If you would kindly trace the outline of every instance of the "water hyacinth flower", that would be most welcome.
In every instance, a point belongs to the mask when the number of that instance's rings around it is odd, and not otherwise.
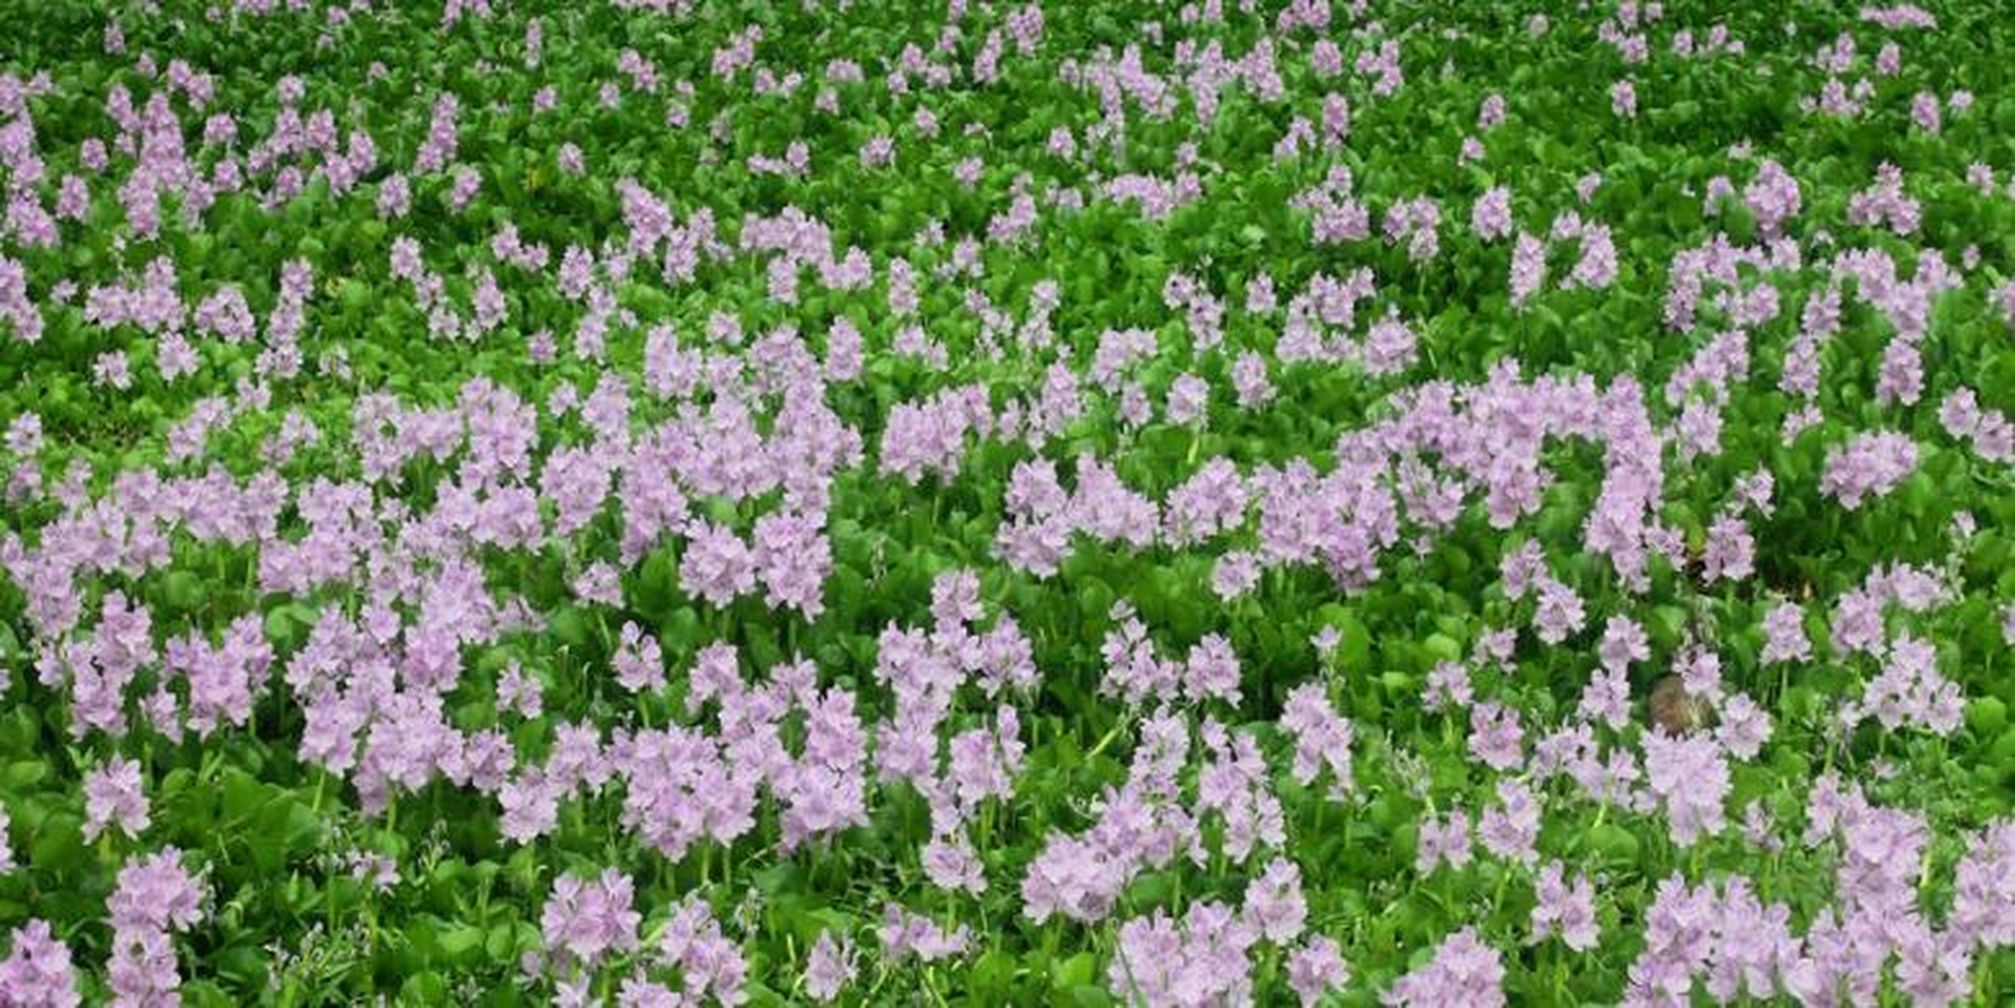
[[[68,945],[54,937],[47,920],[32,919],[13,930],[9,943],[11,951],[5,960],[0,960],[0,999],[23,1008],[74,1008],[81,1003],[78,975]]]
[[[1350,974],[1336,942],[1325,936],[1316,936],[1289,954],[1288,963],[1288,984],[1304,1008],[1320,1003],[1328,992],[1343,988],[1349,982]]]
[[[1891,490],[1917,466],[1918,453],[1915,443],[1905,435],[1892,432],[1864,433],[1828,453],[1820,485],[1823,492],[1838,499],[1843,506],[1851,510],[1856,509],[1869,497],[1881,495]]]
[[[1524,730],[1518,710],[1485,700],[1470,709],[1469,752],[1475,759],[1494,770],[1505,771],[1517,768],[1524,760]]]
[[[1725,798],[1730,786],[1729,770],[1715,742],[1699,732],[1672,738],[1659,731],[1643,736],[1647,780],[1651,791],[1662,803],[1672,841],[1686,846],[1720,831],[1725,823]]]
[[[1570,948],[1576,951],[1587,951],[1597,947],[1599,934],[1593,905],[1594,887],[1587,874],[1578,875],[1570,886],[1564,879],[1564,868],[1561,862],[1551,861],[1543,868],[1537,882],[1538,900],[1530,915],[1531,942],[1540,942],[1555,934]]]
[[[841,991],[854,977],[856,970],[852,948],[834,939],[830,931],[822,931],[809,953],[803,979],[806,993],[819,1003],[829,1003],[838,997]]]
[[[1612,110],[1618,117],[1633,118],[1637,115],[1637,95],[1634,84],[1631,80],[1623,79],[1615,82],[1610,89]]]
[[[142,791],[141,766],[136,760],[116,759],[87,773],[85,782],[86,804],[86,819],[83,829],[86,840],[94,840],[109,825],[114,825],[129,838],[138,837],[147,827],[150,821],[148,802]]]
[[[583,967],[592,969],[605,955],[636,950],[638,946],[637,928],[642,918],[633,907],[633,882],[619,870],[611,867],[592,880],[569,874],[561,875],[555,882],[542,914],[540,927],[547,950],[563,968]]]
[[[1544,286],[1546,271],[1546,247],[1538,238],[1521,231],[1517,236],[1512,257],[1509,284],[1511,302],[1515,306],[1522,306]]]
[[[1383,1005],[1419,1008],[1430,1005],[1451,1005],[1500,1006],[1507,1003],[1503,985],[1505,972],[1499,953],[1478,939],[1473,928],[1464,928],[1451,935],[1441,943],[1428,963],[1402,977],[1380,997]]]
[[[1333,799],[1342,800],[1356,789],[1351,749],[1355,736],[1353,725],[1335,712],[1319,683],[1304,683],[1290,693],[1281,717],[1281,725],[1296,740],[1292,772],[1296,781],[1304,785],[1310,784],[1326,769],[1332,778],[1329,794]]]
[[[963,955],[971,948],[972,935],[964,924],[948,929],[926,917],[891,903],[884,907],[883,922],[877,932],[887,958],[895,961],[913,955],[925,963]]]
[[[1242,911],[1247,922],[1267,941],[1284,946],[1302,934],[1307,918],[1307,905],[1302,892],[1300,869],[1292,862],[1279,857],[1269,863],[1264,873],[1248,886]]]
[[[742,950],[727,938],[720,923],[707,903],[695,894],[674,905],[670,918],[663,923],[651,958],[662,966],[676,968],[680,979],[679,991],[688,1001],[710,998],[723,1004],[736,1004],[743,1000],[749,966]]]
[[[106,904],[112,929],[112,952],[107,968],[107,982],[117,1003],[144,1004],[173,1001],[182,982],[170,935],[193,927],[202,920],[203,886],[182,867],[180,850],[168,848],[152,856],[129,863],[119,871],[116,887]]]
[[[120,870],[116,889],[108,901],[108,914],[113,927],[120,930],[165,932],[186,930],[202,920],[203,887],[182,865],[182,852],[171,847],[131,862]]]
[[[1478,821],[1477,834],[1486,849],[1497,857],[1530,865],[1537,860],[1536,842],[1538,838],[1542,810],[1538,802],[1527,787],[1517,781],[1508,779],[1499,781],[1496,791],[1496,802],[1486,808]]]
[[[1480,239],[1488,241],[1506,238],[1512,233],[1513,225],[1510,202],[1511,193],[1508,187],[1498,186],[1488,190],[1476,201],[1472,213],[1472,229]]]
[[[1415,869],[1417,873],[1427,874],[1443,863],[1457,870],[1467,866],[1471,859],[1470,820],[1466,812],[1455,810],[1439,821],[1424,816],[1419,825]]]
[[[1120,927],[1119,944],[1107,975],[1108,988],[1123,999],[1158,1004],[1204,1005],[1214,1003],[1237,1003],[1251,998],[1252,986],[1249,952],[1259,935],[1228,907],[1213,901],[1193,903],[1179,922],[1158,909],[1151,917],[1132,919]]]
[[[621,628],[618,651],[612,660],[620,684],[629,692],[644,692],[663,687],[665,680],[661,649],[655,637],[647,636],[634,622],[626,621]],[[521,676],[512,682],[514,700],[525,688]],[[537,697],[537,693],[528,693],[532,697]]]
[[[1797,604],[1786,602],[1773,607],[1766,615],[1764,621],[1765,643],[1761,657],[1765,663],[1809,661],[1812,656],[1811,642],[1803,627],[1803,611]]]

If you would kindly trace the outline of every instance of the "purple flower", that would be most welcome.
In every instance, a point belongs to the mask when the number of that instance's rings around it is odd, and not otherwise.
[[[1294,991],[1303,1008],[1308,1008],[1319,1003],[1327,992],[1339,989],[1348,983],[1350,974],[1336,942],[1326,936],[1315,936],[1289,954],[1287,966],[1289,987]]]
[[[1205,420],[1209,402],[1209,383],[1203,379],[1186,373],[1176,378],[1169,388],[1163,414],[1170,424],[1187,425]]]
[[[821,1004],[833,1001],[844,987],[852,981],[856,972],[855,956],[851,946],[834,940],[831,930],[821,932],[818,939],[809,952],[804,972],[805,992]]]
[[[1441,711],[1453,707],[1460,709],[1469,705],[1473,699],[1473,690],[1468,667],[1457,661],[1441,660],[1430,670],[1424,686],[1423,703],[1431,710]]]
[[[568,872],[557,879],[542,912],[541,929],[546,947],[560,963],[575,963],[591,968],[610,952],[634,951],[638,946],[637,929],[642,917],[633,908],[633,882],[617,868],[608,868],[597,879],[587,880]]]
[[[1311,784],[1325,768],[1333,778],[1329,794],[1333,800],[1341,800],[1355,789],[1351,748],[1355,735],[1353,725],[1334,711],[1321,682],[1306,682],[1290,691],[1280,718],[1280,725],[1294,741],[1295,751],[1292,773],[1297,782],[1304,785]]]
[[[1523,307],[1533,294],[1539,291],[1544,284],[1546,271],[1546,248],[1542,241],[1528,233],[1521,231],[1517,236],[1511,261],[1509,287],[1511,304],[1515,307]]]
[[[520,843],[526,843],[555,829],[558,823],[558,802],[564,789],[559,782],[549,779],[543,771],[533,767],[504,782],[498,791],[498,799],[502,809],[500,832],[506,839]]]
[[[1189,650],[1184,665],[1184,692],[1193,702],[1215,697],[1235,706],[1239,703],[1241,674],[1240,664],[1228,641],[1219,634],[1208,634]]]
[[[1475,203],[1472,214],[1472,227],[1480,240],[1490,241],[1507,237],[1512,233],[1513,227],[1509,187],[1497,186],[1486,191]]]
[[[1538,838],[1542,810],[1529,789],[1520,782],[1508,779],[1499,781],[1496,790],[1497,802],[1485,810],[1478,823],[1478,834],[1486,849],[1498,857],[1530,865],[1537,860],[1536,842]]]
[[[1577,715],[1590,722],[1600,722],[1620,731],[1630,720],[1630,689],[1627,671],[1612,667],[1597,672],[1585,686],[1578,702]]]
[[[939,837],[924,845],[920,858],[926,875],[934,886],[948,892],[962,891],[974,894],[983,893],[987,887],[983,866],[970,844],[960,833],[949,839]]]
[[[83,832],[86,840],[95,840],[107,825],[116,825],[129,838],[138,837],[149,825],[149,809],[147,800],[142,791],[142,771],[138,761],[120,758],[85,773],[86,817]]]
[[[1744,202],[1756,219],[1759,231],[1767,238],[1780,234],[1784,223],[1797,216],[1801,208],[1801,196],[1798,182],[1775,160],[1766,159],[1759,167],[1756,177],[1743,191]]]
[[[1232,550],[1221,555],[1211,571],[1211,589],[1219,598],[1228,602],[1243,596],[1257,587],[1262,573],[1262,558],[1258,553],[1248,550]]]
[[[1762,662],[1768,663],[1809,661],[1813,656],[1810,641],[1803,627],[1803,611],[1796,603],[1782,602],[1767,613],[1764,621],[1765,645],[1761,655]]]
[[[1734,758],[1746,760],[1754,758],[1768,739],[1771,731],[1770,716],[1746,694],[1738,693],[1730,697],[1720,707],[1720,721],[1715,730],[1716,739]]]
[[[621,629],[616,653],[611,660],[619,683],[626,690],[634,693],[653,691],[662,687],[666,682],[661,648],[655,635],[650,635],[632,621],[625,621]],[[522,673],[513,688],[522,689]]]
[[[1951,935],[1971,940],[1982,949],[2003,948],[2015,943],[2015,821],[2000,819],[1968,838],[1966,854],[1959,861],[1954,873],[1954,898],[1948,927]]]
[[[1543,869],[1537,883],[1537,902],[1530,914],[1531,942],[1537,943],[1557,933],[1568,947],[1577,951],[1587,951],[1597,947],[1599,935],[1593,903],[1594,891],[1592,882],[1586,874],[1577,875],[1571,887],[1565,881],[1563,864],[1552,860]]]
[[[131,861],[118,872],[114,892],[108,900],[109,921],[116,931],[161,933],[187,930],[201,921],[203,892],[199,883],[182,867],[180,849],[168,847],[154,854]]]
[[[1163,910],[1127,921],[1119,929],[1118,946],[1108,970],[1108,986],[1126,1002],[1194,1006],[1250,1002],[1252,995],[1250,948],[1259,935],[1227,906],[1211,901],[1192,903],[1179,924]]]
[[[1604,670],[1625,672],[1632,663],[1649,660],[1650,654],[1648,638],[1641,625],[1625,616],[1612,616],[1605,624],[1598,651]]]
[[[1705,581],[1709,583],[1724,579],[1736,581],[1747,579],[1754,571],[1755,544],[1745,523],[1736,514],[1724,513],[1713,522],[1709,529],[1703,559]]]
[[[923,915],[916,914],[892,902],[885,906],[882,925],[877,930],[887,961],[896,962],[913,955],[926,963],[963,955],[971,948],[971,931],[963,924],[948,930]]]
[[[47,920],[32,919],[12,932],[10,954],[0,965],[0,1003],[21,1008],[74,1008],[82,1002],[77,986],[78,978],[68,946],[54,936]]]
[[[1573,589],[1549,576],[1541,576],[1538,587],[1539,600],[1535,618],[1538,637],[1546,644],[1557,644],[1581,629],[1585,622],[1586,614],[1583,600]]]
[[[766,589],[768,603],[773,607],[789,604],[809,619],[815,619],[824,611],[823,583],[831,568],[831,548],[817,517],[793,511],[769,513],[757,521],[754,532],[754,547],[750,552],[758,577]]]
[[[1261,877],[1248,885],[1242,914],[1246,923],[1268,941],[1283,947],[1302,933],[1307,917],[1307,906],[1301,890],[1301,874],[1297,865],[1283,858],[1276,858],[1270,862]]]
[[[1440,822],[1426,814],[1419,820],[1415,869],[1417,873],[1425,875],[1435,870],[1438,865],[1445,863],[1452,869],[1460,869],[1468,865],[1472,856],[1469,815],[1461,810],[1453,810]]]
[[[740,949],[726,938],[710,907],[698,894],[690,894],[674,907],[671,916],[661,927],[654,958],[660,964],[677,968],[682,977],[684,993],[695,1002],[710,995],[712,1000],[725,1005],[739,1004],[744,998],[743,988],[748,972],[747,960]]]
[[[1507,1004],[1503,984],[1505,972],[1499,953],[1478,939],[1473,928],[1464,928],[1443,941],[1428,962],[1401,977],[1380,999],[1382,1004],[1407,1008],[1461,1005],[1476,1008],[1494,1008]]]
[[[702,521],[688,542],[680,564],[680,585],[685,591],[718,607],[724,607],[754,588],[757,576],[755,560],[746,544],[729,529],[709,521]]]
[[[1252,732],[1231,733],[1215,720],[1206,719],[1199,733],[1210,756],[1198,773],[1196,811],[1198,817],[1213,811],[1220,813],[1224,828],[1223,849],[1236,861],[1243,861],[1260,842],[1279,848],[1286,840],[1283,808],[1272,791],[1267,763]]]
[[[1637,113],[1637,96],[1633,81],[1622,79],[1615,82],[1610,89],[1612,109],[1617,116],[1625,118],[1634,118]]]
[[[1724,804],[1731,785],[1729,771],[1718,744],[1704,733],[1693,733],[1675,738],[1660,732],[1650,732],[1643,739],[1649,788],[1664,804],[1670,834],[1674,842],[1687,847],[1700,838],[1718,833],[1726,822]]]
[[[1524,731],[1518,710],[1485,700],[1471,708],[1468,748],[1472,756],[1494,770],[1505,771],[1516,769],[1524,760],[1523,746]]]

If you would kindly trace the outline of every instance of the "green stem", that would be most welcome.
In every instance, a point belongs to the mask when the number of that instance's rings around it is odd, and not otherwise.
[[[1086,755],[1087,760],[1094,758],[1102,753],[1119,734],[1127,722],[1122,719],[1115,724]]]

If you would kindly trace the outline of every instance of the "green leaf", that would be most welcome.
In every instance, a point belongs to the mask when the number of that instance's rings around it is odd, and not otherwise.
[[[1603,823],[1590,829],[1586,835],[1584,842],[1587,849],[1610,863],[1622,865],[1636,863],[1640,850],[1640,843],[1633,833],[1613,823]]]
[[[1097,961],[1091,952],[1080,952],[1052,965],[1052,974],[1055,985],[1059,987],[1071,987],[1090,983],[1095,974]]]
[[[1965,718],[1967,723],[1975,733],[1982,737],[1988,737],[2000,731],[2007,723],[2007,705],[1997,697],[1988,696],[1979,698],[1969,703],[1965,710]]]
[[[49,769],[46,763],[40,760],[21,760],[8,764],[4,776],[7,793],[18,794],[44,780],[49,775]]]
[[[473,953],[482,949],[489,936],[485,930],[474,925],[461,924],[443,931],[437,936],[438,948],[449,960],[464,963],[477,958]]]
[[[54,873],[68,872],[86,865],[88,853],[82,831],[83,818],[67,812],[54,812],[45,817],[35,829],[29,847],[29,860],[39,870]]]

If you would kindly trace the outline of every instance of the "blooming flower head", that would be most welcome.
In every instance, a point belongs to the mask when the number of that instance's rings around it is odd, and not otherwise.
[[[54,936],[47,920],[32,919],[12,932],[10,955],[0,963],[0,1003],[28,1008],[74,1008],[81,1003],[77,971],[73,965],[69,947]]]
[[[137,761],[123,758],[114,760],[85,773],[86,813],[84,833],[87,840],[93,840],[109,825],[115,825],[129,837],[137,837],[147,828],[150,819],[147,799],[142,792],[141,766]]]
[[[1916,445],[1908,436],[1894,432],[1872,432],[1862,434],[1828,452],[1820,484],[1822,492],[1839,500],[1842,506],[1850,510],[1858,509],[1864,501],[1892,490],[1916,468],[1918,456]]]
[[[114,891],[108,902],[109,918],[115,930],[161,932],[188,930],[202,919],[203,890],[198,881],[183,867],[181,850],[171,847],[130,862],[119,871]]]
[[[856,969],[851,948],[834,939],[830,931],[822,931],[809,953],[804,975],[805,991],[815,1000],[821,1003],[831,1003],[854,977]]]
[[[1595,947],[1599,938],[1593,903],[1594,887],[1586,874],[1577,876],[1571,885],[1565,880],[1563,865],[1556,860],[1545,865],[1537,882],[1538,900],[1531,913],[1531,941],[1539,942],[1556,933],[1568,947],[1577,951],[1586,951]]]
[[[541,928],[547,949],[559,960],[591,967],[609,953],[632,951],[638,947],[637,929],[642,917],[633,909],[633,885],[630,877],[612,867],[593,879],[585,879],[570,873],[558,877],[541,916]]]
[[[1459,1004],[1489,1008],[1508,1003],[1502,986],[1506,974],[1498,951],[1479,941],[1473,928],[1464,928],[1444,940],[1427,963],[1403,976],[1381,996],[1381,1004],[1411,1008]]]

